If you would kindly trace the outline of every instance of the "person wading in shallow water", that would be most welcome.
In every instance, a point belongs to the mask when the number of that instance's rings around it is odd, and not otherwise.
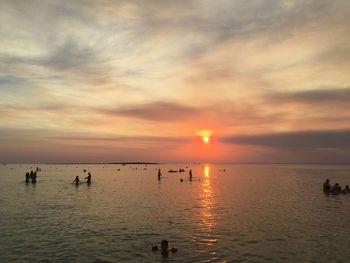
[[[79,185],[80,181],[79,176],[76,176],[76,177],[73,182],[75,185]]]
[[[89,171],[87,178],[86,176],[85,179],[87,179],[87,184],[91,184],[91,175]]]
[[[190,168],[189,175],[189,181],[192,181],[192,170]]]
[[[161,255],[164,257],[168,257],[169,253],[170,250],[172,253],[174,253],[178,252],[178,249],[174,247],[171,250],[168,249],[168,241],[166,240],[162,240],[161,243]],[[152,247],[152,251],[158,251],[158,247],[157,245]]]
[[[37,172],[33,172],[32,176],[31,177],[31,181],[32,183],[36,183],[37,176]]]
[[[159,182],[161,178],[161,171],[162,170],[158,169],[158,176],[157,174],[158,177]]]
[[[330,180],[328,179],[324,182],[323,186],[323,190],[325,193],[329,193],[331,189]]]
[[[29,183],[30,179],[30,175],[29,172],[26,172],[25,177],[25,182],[28,183]]]

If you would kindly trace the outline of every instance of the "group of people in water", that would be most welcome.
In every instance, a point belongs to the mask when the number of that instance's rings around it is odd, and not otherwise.
[[[38,171],[40,170],[36,169],[38,170],[36,171],[31,170],[30,172],[26,172],[25,177],[25,183],[30,183],[28,182],[35,183],[36,183],[37,177],[37,171]]]
[[[160,181],[162,176],[161,171],[161,169],[158,169],[158,175],[157,173],[158,181]],[[189,173],[189,181],[192,181],[193,177],[192,171],[190,168]],[[181,178],[180,181],[181,182],[185,181]],[[184,172],[184,171],[185,170],[181,171]],[[180,170],[182,170],[181,168]]]
[[[337,183],[336,183],[332,186],[331,187],[330,180],[328,179],[324,182],[323,186],[323,190],[325,194],[332,194],[336,195],[341,194],[350,194],[350,190],[348,185],[346,185],[344,189]]]
[[[77,177],[73,180],[73,182],[77,187],[81,182],[79,176],[75,176]],[[88,180],[86,181],[89,186],[91,183],[91,177],[92,177],[90,172],[88,172],[88,176],[84,178],[84,179]],[[86,171],[85,169],[84,172]]]
[[[35,183],[36,183],[37,177],[37,172],[40,171],[41,171],[41,169],[37,167],[36,170],[36,171],[31,170],[30,172],[26,172],[25,177],[25,183],[30,183],[28,182]],[[92,176],[90,172],[88,172],[88,176],[83,179],[86,179],[87,184],[90,185],[92,181]],[[76,177],[73,182],[73,185],[74,183],[77,187],[81,182],[79,176],[76,176]],[[83,171],[86,172],[86,170]]]

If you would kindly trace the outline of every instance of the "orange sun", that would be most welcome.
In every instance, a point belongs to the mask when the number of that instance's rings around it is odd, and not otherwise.
[[[207,144],[210,142],[211,134],[212,136],[212,131],[210,130],[200,130],[197,134],[199,135],[204,143]]]

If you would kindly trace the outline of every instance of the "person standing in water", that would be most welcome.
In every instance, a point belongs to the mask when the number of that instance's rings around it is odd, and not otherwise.
[[[36,183],[37,176],[37,172],[33,172],[32,176],[31,177],[31,181],[32,183]]]
[[[76,177],[73,182],[74,184],[79,185],[80,181],[79,176],[76,176]]]
[[[328,179],[324,182],[323,186],[323,190],[325,193],[329,193],[331,189],[330,180]]]
[[[26,172],[25,177],[25,182],[28,183],[29,183],[30,179],[30,175],[29,172]]]
[[[190,168],[189,175],[189,181],[192,181],[192,170]]]
[[[158,177],[159,182],[161,178],[161,169],[158,169],[158,176],[157,174]]]
[[[87,184],[91,184],[91,176],[90,172],[88,172],[88,176],[84,178],[87,179]]]

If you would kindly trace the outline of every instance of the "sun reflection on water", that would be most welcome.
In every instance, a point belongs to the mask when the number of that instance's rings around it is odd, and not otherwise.
[[[203,174],[202,195],[201,193],[202,199],[202,206],[203,208],[201,212],[202,219],[203,225],[207,234],[207,236],[204,241],[208,246],[212,246],[217,240],[211,236],[212,229],[215,225],[215,220],[213,215],[214,201],[214,197],[213,199],[214,193],[211,185],[210,166],[206,164],[203,168]]]

